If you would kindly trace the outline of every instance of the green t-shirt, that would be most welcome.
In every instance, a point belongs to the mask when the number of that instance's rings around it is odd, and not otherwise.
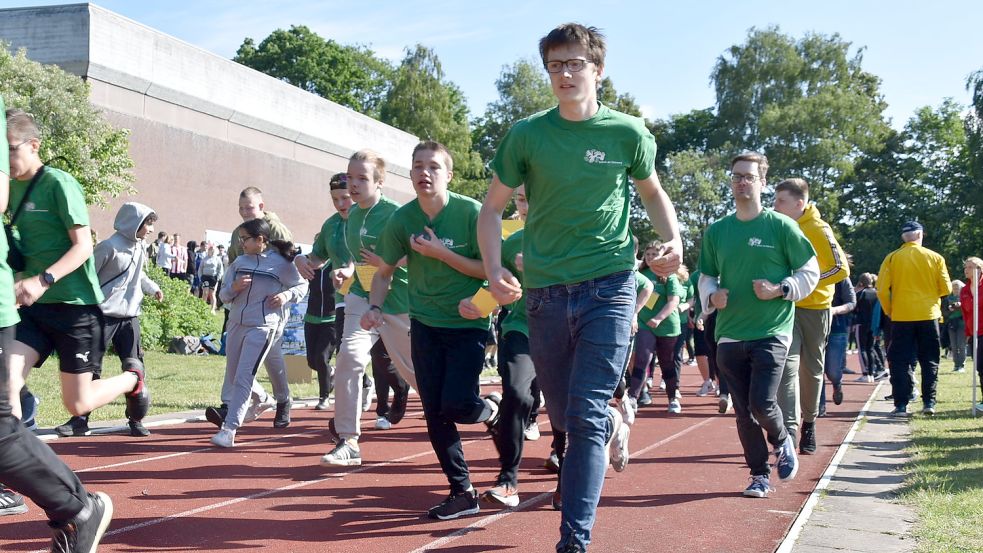
[[[648,284],[653,284],[651,279],[646,276],[642,274],[637,270],[635,270],[634,274],[636,281],[636,298]]]
[[[20,321],[15,302],[13,273],[7,263],[8,246],[5,233],[0,233],[0,328],[6,328],[14,325]],[[9,147],[6,136],[6,117],[0,117],[0,172],[9,176]],[[2,97],[0,97],[0,113],[5,113],[5,107]]]
[[[448,249],[466,258],[481,259],[477,238],[477,219],[481,204],[470,198],[449,192],[448,204],[431,221],[415,199],[394,212],[380,239],[378,253],[387,264],[393,265],[403,257],[407,256],[409,311],[410,317],[432,327],[453,328],[489,328],[489,318],[466,320],[457,312],[460,300],[475,294],[485,281],[461,273],[443,262],[416,252],[410,246],[411,237],[419,235],[428,236],[425,227],[429,227]]]
[[[498,148],[491,167],[502,183],[513,188],[524,184],[529,204],[525,238],[523,247],[526,285],[531,288],[540,288],[558,284],[572,284],[622,271],[631,270],[635,262],[629,229],[630,179],[646,179],[653,173],[656,148],[654,139],[640,118],[629,116],[600,105],[597,114],[585,121],[566,121],[560,115],[557,107],[522,120],[512,127]]]
[[[508,307],[508,313],[502,323],[502,336],[511,331],[519,332],[528,337],[529,333],[528,326],[525,293],[520,298]],[[524,279],[522,273],[515,265],[515,258],[522,251],[524,230],[520,229],[508,237],[503,243],[501,247],[503,267],[507,268],[522,284]]]
[[[346,266],[352,259],[346,243],[346,220],[336,213],[324,222],[320,231],[316,236],[312,249],[312,254],[326,262],[325,271],[329,264],[336,269]],[[344,302],[343,295],[336,291],[335,296],[336,304]],[[332,315],[331,321],[335,320]],[[326,320],[320,322],[331,322]]]
[[[702,314],[702,303],[699,296],[698,287],[699,280],[701,273],[697,270],[692,273],[689,280],[689,286],[692,291],[692,307],[694,311],[693,316],[695,320]]]
[[[709,226],[703,239],[698,268],[702,274],[719,278],[719,287],[729,290],[727,306],[717,316],[715,340],[726,338],[739,341],[750,341],[782,335],[791,336],[794,319],[794,303],[781,298],[764,301],[757,298],[753,289],[753,280],[766,279],[773,283],[779,283],[815,256],[814,249],[795,221],[770,209],[766,209],[752,221],[741,221],[732,213]]]
[[[89,226],[89,218],[83,192],[79,183],[68,173],[52,167],[44,167],[44,173],[35,186],[16,223],[14,238],[26,259],[25,277],[35,276],[46,270],[63,256],[72,245],[68,232],[73,226]],[[58,280],[36,301],[46,304],[61,303],[79,305],[99,305],[104,299],[97,279],[92,255],[76,270]],[[11,180],[9,209],[12,213],[24,198],[29,181]]]
[[[367,249],[378,254],[377,245],[389,221],[400,206],[389,198],[383,197],[370,209],[362,209],[356,204],[350,208],[348,221],[345,226],[346,248],[356,263],[361,263],[361,249]],[[407,294],[407,271],[405,267],[397,267],[394,273],[388,296],[381,307],[384,313],[393,314],[408,313]],[[364,290],[356,275],[356,277],[348,292],[368,299],[369,293]]]
[[[643,307],[639,313],[638,320],[639,329],[645,328],[658,337],[671,337],[680,335],[681,331],[680,324],[680,315],[678,309],[674,309],[654,330],[646,323],[663,309],[671,297],[682,298],[686,291],[675,275],[671,275],[664,281],[656,276],[650,269],[646,268],[639,273],[652,282],[654,289],[653,294],[659,294],[653,308]]]

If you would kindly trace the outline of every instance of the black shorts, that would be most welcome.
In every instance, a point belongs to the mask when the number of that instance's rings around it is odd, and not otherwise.
[[[200,277],[201,281],[201,286],[204,288],[209,288],[216,289],[217,280],[216,276],[203,275]]]
[[[40,355],[35,367],[40,367],[54,350],[58,353],[60,372],[78,374],[93,372],[99,374],[105,347],[103,340],[103,315],[98,305],[42,304],[37,303],[19,309],[21,320],[16,327],[16,340],[35,350]]]
[[[709,346],[706,340],[705,330],[700,330],[696,328],[693,328],[694,352],[694,356],[709,356]]]

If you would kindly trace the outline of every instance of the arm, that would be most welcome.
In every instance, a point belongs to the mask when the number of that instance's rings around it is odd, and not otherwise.
[[[851,283],[840,281],[842,282],[837,284],[837,288],[842,288],[843,302],[842,304],[831,308],[831,316],[840,315],[849,313],[855,309],[857,301],[856,292]]]
[[[90,226],[76,225],[67,230],[72,246],[52,265],[45,270],[52,274],[57,282],[81,266],[93,254],[93,247]],[[17,282],[15,288],[17,303],[25,306],[33,304],[44,292],[47,288],[41,281],[40,274]]]
[[[423,255],[439,260],[464,275],[484,280],[486,277],[482,261],[478,259],[467,258],[448,249],[435,234],[430,227],[425,227],[428,236],[413,236],[410,240],[410,245],[413,250]]]
[[[501,182],[497,175],[493,175],[487,194],[478,217],[478,240],[485,274],[489,283],[489,291],[501,305],[508,305],[518,300],[521,296],[521,287],[516,277],[501,265],[501,221],[502,215],[512,197],[512,189]]]
[[[817,251],[817,256],[821,259],[830,259],[833,265],[822,271],[820,275],[819,286],[837,283],[849,277],[849,265],[845,254],[834,236],[830,227],[824,225],[822,229],[823,236],[823,240],[818,240],[813,245]],[[824,250],[820,256],[820,247]]]
[[[388,295],[394,272],[396,267],[383,262],[378,268],[372,280],[372,286],[369,296],[369,300],[370,306],[376,306],[366,311],[360,322],[362,328],[367,330],[381,326],[383,320],[380,306],[384,303]]]
[[[634,312],[635,317],[637,317],[642,309],[648,301],[653,293],[654,287],[651,282],[648,282],[637,294],[636,302]]]
[[[677,309],[681,299],[677,296],[670,296],[663,308],[650,319],[647,324],[653,328],[657,327]]]
[[[654,267],[650,266],[658,276],[666,277],[676,272],[682,261],[683,248],[675,209],[670,199],[662,187],[657,175],[654,171],[647,179],[635,180],[636,189],[645,208],[652,226],[664,243],[660,256],[655,259]]]
[[[878,274],[877,285],[877,296],[880,303],[881,311],[890,318],[892,314],[891,295],[892,278],[890,261],[891,255],[883,261]]]

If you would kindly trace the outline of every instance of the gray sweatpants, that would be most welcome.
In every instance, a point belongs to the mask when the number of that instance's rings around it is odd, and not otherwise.
[[[226,345],[227,364],[222,398],[228,407],[228,412],[223,427],[234,430],[240,427],[253,396],[257,393],[254,387],[259,386],[259,390],[262,394],[258,399],[262,399],[266,394],[254,379],[259,367],[266,360],[271,350],[282,338],[279,327],[246,327],[230,321],[227,328]]]

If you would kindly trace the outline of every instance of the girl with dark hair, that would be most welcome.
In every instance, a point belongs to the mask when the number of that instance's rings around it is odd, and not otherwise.
[[[220,430],[211,440],[213,444],[222,447],[233,447],[236,432],[247,418],[256,371],[270,351],[282,337],[282,325],[286,315],[287,304],[300,301],[306,294],[308,286],[292,263],[296,251],[291,241],[270,240],[270,226],[264,219],[254,219],[243,223],[236,231],[244,253],[231,264],[219,294],[220,299],[231,307],[225,344],[227,359],[224,390],[228,396],[221,399],[228,409],[221,413],[222,422]],[[288,399],[277,407],[278,415],[289,410],[289,391]]]

